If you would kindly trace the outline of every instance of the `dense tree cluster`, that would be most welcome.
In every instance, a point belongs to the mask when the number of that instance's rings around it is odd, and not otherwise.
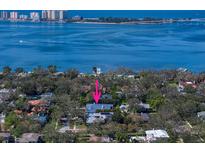
[[[205,131],[204,122],[197,117],[197,113],[205,110],[205,73],[196,74],[189,72],[184,72],[175,70],[147,71],[135,72],[129,69],[121,68],[117,70],[104,73],[98,76],[89,74],[80,74],[76,69],[71,69],[64,72],[58,72],[57,67],[52,65],[46,69],[41,67],[34,68],[31,73],[26,72],[23,68],[18,68],[13,72],[10,67],[4,67],[1,75],[0,73],[0,83],[1,89],[15,89],[14,93],[0,103],[0,113],[6,113],[5,124],[6,129],[16,137],[20,137],[23,133],[34,132],[43,134],[43,140],[46,142],[89,142],[89,137],[93,134],[97,136],[107,136],[112,138],[113,142],[130,142],[130,136],[137,136],[144,135],[144,132],[149,129],[166,129],[170,137],[168,142],[202,142],[205,137]],[[93,102],[91,93],[95,88],[95,80],[98,79],[100,84],[100,89],[103,93],[112,95],[112,99],[100,100],[100,103],[114,104],[112,120],[105,123],[98,123],[91,125],[86,125],[85,108],[85,104]],[[29,110],[28,101],[32,98],[48,92],[53,94],[50,106],[48,110],[48,119],[46,124],[42,125],[30,118],[24,113]],[[68,119],[71,130],[64,133],[58,131],[62,125],[61,120],[65,117]],[[178,91],[178,86],[180,82],[191,82],[194,84],[185,86],[183,92]],[[145,121],[139,113],[146,112],[149,116],[149,120]],[[142,103],[149,104],[151,110],[145,110],[140,106]],[[126,112],[120,109],[121,104],[129,107]],[[18,116],[17,112],[22,112],[21,116]]]

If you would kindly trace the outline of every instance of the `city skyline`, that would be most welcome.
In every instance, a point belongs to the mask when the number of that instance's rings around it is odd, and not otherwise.
[[[31,11],[22,13],[19,11],[1,11],[0,15],[0,19],[7,20],[30,20],[34,21],[45,20],[51,21],[52,20],[54,21],[59,20],[64,20],[65,18],[65,11],[61,10],[43,10],[41,11]]]

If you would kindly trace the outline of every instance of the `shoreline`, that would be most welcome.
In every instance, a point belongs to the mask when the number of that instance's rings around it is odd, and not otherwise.
[[[176,23],[193,22],[205,22],[205,20],[204,18],[200,18],[194,19],[196,18],[186,19],[175,19],[172,18],[168,19],[160,19],[142,20],[136,19],[133,21],[129,21],[123,22],[125,21],[120,22],[116,22],[112,21],[108,22],[104,21],[88,21],[84,20],[74,21],[76,20],[70,21],[65,21],[67,20],[59,21],[44,21],[38,20],[40,21],[24,20],[19,20],[21,19],[16,20],[12,20],[8,19],[9,20],[0,19],[0,22],[20,23],[45,23],[65,24],[73,24],[71,23],[78,24],[91,24],[108,25],[145,25],[162,24],[169,24]]]
[[[156,72],[171,71],[186,72],[190,72],[194,74],[199,74],[205,72],[203,71],[196,71],[198,72],[182,67],[176,68],[170,69],[172,68],[162,69],[152,69],[154,68],[146,69],[142,69],[138,70],[127,67],[118,67],[118,68],[106,70],[101,71],[101,68],[97,68],[100,69],[100,74],[106,74],[110,72],[116,72],[120,70],[125,70],[133,72],[135,74],[142,72]],[[19,73],[31,74],[35,72],[36,70],[40,70],[44,72],[48,72],[49,70],[49,66],[47,67],[39,67],[37,66],[33,68],[30,70],[28,70],[23,67],[18,67],[14,68],[7,66],[3,66],[0,71],[0,75],[5,74],[3,73],[5,69],[8,70],[10,70],[11,73],[17,73],[20,68],[21,72]],[[93,71],[91,67],[90,70],[91,71],[85,72],[79,70],[81,69],[75,68],[68,68],[64,70],[59,70],[57,66],[53,65],[50,65],[51,68],[56,70],[55,72],[56,74],[61,73],[66,73],[68,71],[76,71],[80,74],[78,75],[93,75]],[[120,75],[118,72],[116,75]]]

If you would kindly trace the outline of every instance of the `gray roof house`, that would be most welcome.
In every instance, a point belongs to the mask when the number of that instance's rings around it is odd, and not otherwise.
[[[201,120],[205,120],[205,111],[201,111],[203,112],[198,112],[197,115],[197,117],[201,119]]]
[[[10,133],[0,133],[0,139],[1,137],[0,141],[1,140],[0,142],[5,143],[10,143],[14,142],[14,139],[13,141]]]
[[[86,107],[86,119],[87,117],[86,122],[87,124],[98,123],[103,123],[110,119],[111,119],[111,118],[113,114],[112,109],[113,109],[113,105],[111,104],[87,104]],[[99,111],[99,112],[96,111],[100,110]]]
[[[101,114],[102,113],[92,113],[91,115],[90,113],[86,121],[87,124],[98,123],[104,123],[106,120],[106,116]]]
[[[168,133],[164,130],[158,129],[159,130],[152,129],[154,130],[149,130],[145,131],[146,135],[146,140],[149,141],[154,141],[158,139],[164,139],[169,138],[169,137]]]
[[[20,137],[22,138],[17,139],[16,142],[19,143],[42,143],[42,141],[41,136],[43,135],[36,133],[25,133]]]

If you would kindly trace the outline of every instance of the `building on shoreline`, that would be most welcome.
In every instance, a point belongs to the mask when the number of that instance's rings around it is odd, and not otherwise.
[[[33,21],[39,21],[40,20],[40,16],[38,12],[31,12],[30,15],[30,19]]]
[[[18,12],[10,12],[10,19],[13,20],[17,20],[18,18]]]
[[[41,18],[42,20],[46,20],[48,16],[47,11],[43,10],[41,13]]]
[[[60,10],[62,11],[54,10],[49,10],[47,11],[42,11],[42,15],[41,15],[43,20],[46,20],[51,21],[49,20],[53,21],[60,20],[64,20],[64,11]]]
[[[62,20],[60,21],[64,20],[65,14],[63,13],[66,13],[62,10],[60,11],[59,12],[59,20]]]
[[[28,20],[29,21],[64,21],[65,19],[65,11],[61,10],[42,10],[41,12],[37,11],[33,12],[32,11],[28,13],[21,13],[17,11],[1,11],[0,14],[0,19],[3,20],[8,20],[8,19],[12,21],[14,20],[15,22],[15,20],[22,21]]]
[[[1,14],[0,18],[4,20],[7,20],[9,17],[9,13],[6,11],[2,11]]]

